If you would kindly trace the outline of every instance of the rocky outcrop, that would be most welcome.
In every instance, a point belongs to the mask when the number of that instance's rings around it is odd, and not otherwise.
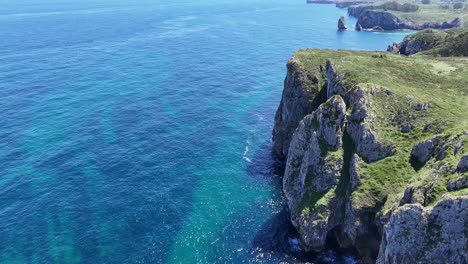
[[[429,22],[421,23],[417,23],[413,21],[404,21],[404,22],[400,24],[400,29],[422,30],[427,29],[444,29],[457,28],[462,26],[462,21],[460,18],[456,18],[451,21],[446,21],[442,23]]]
[[[465,170],[468,159],[460,158],[463,151],[464,134],[445,135],[433,129],[422,129],[423,122],[416,123],[416,127],[428,138],[419,142],[422,138],[421,134],[416,134],[417,138],[413,138],[415,131],[401,131],[401,127],[408,124],[399,121],[407,118],[411,122],[424,117],[433,107],[432,103],[409,97],[374,84],[356,82],[357,73],[344,66],[325,59],[322,54],[306,50],[300,57],[302,61],[293,58],[288,65],[288,71],[282,101],[276,117],[275,130],[282,132],[274,136],[274,142],[286,160],[283,182],[283,189],[291,215],[291,222],[300,235],[301,244],[306,251],[321,251],[330,243],[341,249],[351,250],[358,253],[362,263],[374,263],[381,251],[380,263],[405,263],[409,251],[404,252],[394,244],[393,234],[399,232],[394,223],[400,224],[398,216],[420,219],[427,219],[432,212],[429,207],[440,199],[441,194],[466,188]],[[410,155],[407,141],[404,147],[392,145],[397,141],[389,135],[406,137],[414,145]],[[450,250],[446,240],[436,245],[440,253]],[[369,60],[385,60],[385,55],[367,54]],[[434,245],[430,236],[422,236],[421,244]],[[406,208],[419,208],[420,218],[412,211],[406,216]],[[465,211],[447,212],[457,218]],[[306,57],[305,54],[316,54],[318,58]],[[460,252],[457,248],[453,255],[460,258]],[[290,111],[299,111],[300,115],[293,115]],[[288,141],[284,141],[284,135],[290,135]],[[420,167],[411,168],[411,162]],[[426,226],[418,228],[424,233]],[[423,253],[428,256],[439,253]],[[332,61],[342,59],[337,56]],[[281,140],[281,144],[277,144],[276,140]],[[388,193],[385,188],[393,190]],[[288,130],[291,134],[282,133]]]
[[[411,55],[420,52],[424,51],[429,50],[445,42],[445,37],[447,36],[446,32],[429,29],[410,35],[406,36],[402,42],[393,43],[387,50],[394,53],[406,55]]]
[[[287,156],[290,141],[294,131],[297,127],[300,121],[318,107],[324,100],[324,96],[320,94],[321,89],[324,84],[320,82],[320,77],[306,72],[300,65],[294,57],[289,60],[287,67],[287,75],[284,82],[284,87],[281,101],[275,117],[275,125],[273,131],[273,148],[276,155],[279,159],[285,160]]]
[[[413,146],[411,153],[411,155],[410,160],[415,164],[414,167],[421,167],[435,155],[436,149],[440,142],[439,137],[435,137],[430,139],[422,141]]]
[[[401,20],[390,12],[366,10],[361,14],[359,16],[356,25],[359,24],[362,28],[367,29],[371,29],[375,27],[379,27],[385,30],[395,30],[403,28],[403,24]]]
[[[353,109],[349,118],[346,130],[356,146],[356,153],[366,161],[369,162],[373,162],[395,154],[395,149],[393,145],[379,141],[371,130],[369,124],[373,116],[368,111],[366,105],[369,103],[364,95],[365,91],[359,87],[357,87],[348,95],[350,107]]]
[[[447,189],[450,191],[456,191],[464,188],[468,188],[468,177],[466,176],[461,176],[461,177],[447,181]]]
[[[440,29],[448,29],[457,27],[461,27],[462,25],[462,20],[460,18],[456,18],[449,22],[446,21],[444,22],[440,25]],[[430,27],[433,28],[435,27]]]
[[[441,161],[434,163],[428,171],[423,177],[422,181],[417,184],[408,186],[405,191],[403,197],[400,201],[400,205],[418,203],[424,206],[427,206],[433,202],[434,202],[437,196],[436,194],[439,186],[438,183],[446,174],[451,173],[453,169],[451,168],[449,164]]]
[[[428,22],[422,23],[418,23],[414,21],[408,20],[403,20],[393,14],[393,13],[385,11],[378,6],[358,6],[354,7],[352,6],[348,8],[348,15],[359,18],[356,24],[356,28],[360,25],[362,29],[371,30],[375,30],[378,28],[384,30],[390,30],[409,29],[413,30],[436,29],[447,29],[461,27],[463,23],[460,18],[456,18],[451,21],[446,21],[442,23]]]
[[[432,138],[418,142],[413,146],[409,160],[412,165],[414,169],[418,170],[427,163],[430,159],[435,158],[436,161],[440,161],[444,159],[447,154],[448,148],[453,148],[453,154],[457,155],[459,151],[462,146],[462,140],[460,135],[459,135],[449,137],[447,136],[436,136]],[[461,166],[458,170],[464,171],[463,166],[465,162],[465,167],[468,160],[465,156],[460,159],[459,167]]]
[[[338,21],[338,29],[341,30],[346,30],[347,28],[345,20],[343,16],[341,16]]]
[[[367,109],[368,101],[366,97],[371,96],[370,92],[357,86],[346,84],[345,80],[346,75],[335,68],[331,61],[327,61],[325,66],[326,84],[323,89],[326,93],[327,101],[319,106],[317,110],[306,116],[301,120],[290,141],[283,183],[283,188],[291,214],[292,223],[301,235],[303,245],[306,249],[317,251],[321,250],[331,236],[343,247],[352,247],[368,259],[375,259],[378,246],[376,228],[369,228],[370,224],[362,216],[367,214],[353,209],[350,193],[359,186],[360,179],[359,168],[359,162],[374,162],[394,154],[394,146],[379,141],[370,127],[373,116]],[[346,115],[347,105],[350,110]]]
[[[428,263],[468,263],[468,249],[467,232],[466,228],[468,225],[468,196],[462,196],[460,197],[452,197],[444,199],[436,204],[433,209],[425,208],[419,204],[410,204],[402,206],[393,212],[388,222],[384,227],[382,240],[377,263],[382,264]]]
[[[395,42],[393,43],[389,45],[388,45],[387,50],[388,52],[397,53],[395,54],[400,54],[400,52],[401,42]]]
[[[468,171],[468,155],[464,155],[460,160],[457,166],[457,171],[461,173],[463,173],[467,171]]]
[[[316,212],[303,212],[303,206],[307,201],[327,191],[338,183],[343,165],[343,157],[334,153],[340,148],[346,110],[345,104],[341,96],[333,96],[313,113],[305,117],[300,123],[292,139],[287,161],[283,184],[284,193],[288,201],[288,205],[292,214],[292,222],[302,236],[305,245],[311,249],[320,250],[325,243],[326,235],[334,226],[335,219],[330,219],[330,214],[320,215]]]

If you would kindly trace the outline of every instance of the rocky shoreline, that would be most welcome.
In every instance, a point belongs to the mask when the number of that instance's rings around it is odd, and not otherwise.
[[[356,27],[360,27],[364,29],[385,30],[400,30],[404,29],[413,30],[421,30],[429,28],[434,29],[448,29],[457,27],[461,27],[462,23],[461,18],[455,18],[451,21],[446,21],[442,23],[431,22],[419,23],[412,21],[404,21],[396,16],[389,12],[372,10],[365,10],[358,15],[351,15],[353,12],[350,13],[351,16],[355,16],[359,19],[356,23]],[[349,7],[348,12],[353,9],[353,7]]]
[[[405,4],[401,5],[395,2],[389,2],[379,5],[373,5],[371,1],[347,1],[325,0],[307,0],[307,3],[334,4],[339,8],[347,8],[348,15],[358,19],[355,26],[355,29],[360,30],[371,30],[375,31],[390,30],[422,30],[430,28],[433,29],[447,29],[461,27],[463,26],[462,18],[456,17],[449,21],[439,22],[417,22],[412,20],[402,19],[386,9],[388,7],[384,4],[391,4],[396,5],[396,8],[406,8],[410,9],[412,8],[417,9],[418,5]]]
[[[439,30],[427,29],[405,37],[402,42],[395,42],[388,46],[387,51],[398,54],[409,55],[427,51],[437,55],[446,56],[468,56],[468,29],[464,28],[455,28],[457,29],[443,30]]]

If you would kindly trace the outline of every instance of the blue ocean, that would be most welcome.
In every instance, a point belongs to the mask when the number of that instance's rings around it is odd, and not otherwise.
[[[314,48],[384,50],[392,42],[401,40],[407,32],[372,33],[351,30],[337,32],[337,19],[347,11],[331,5],[307,4],[301,0],[157,0],[151,1],[59,0],[3,1],[0,8],[0,263],[297,263],[309,260],[325,263],[350,262],[353,257],[328,251],[312,256],[303,253],[290,223],[281,191],[281,172],[271,153],[271,134],[275,112],[280,100],[287,61],[295,50],[310,47]],[[351,27],[356,19],[346,17]]]

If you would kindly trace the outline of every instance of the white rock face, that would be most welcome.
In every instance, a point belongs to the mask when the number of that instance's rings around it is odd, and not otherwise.
[[[452,263],[457,264],[468,263],[468,243],[467,239],[468,213],[468,196],[458,196],[444,199],[438,202],[432,209],[423,207],[419,204],[411,204],[405,205],[397,209],[391,216],[389,221],[384,227],[383,236],[377,261],[378,264],[388,264],[443,263]]]
[[[289,60],[287,67],[287,75],[284,82],[284,87],[281,101],[275,117],[275,125],[273,131],[273,146],[276,156],[281,159],[286,159],[291,138],[300,121],[307,115],[316,109],[321,103],[319,93],[322,85],[317,77],[312,75],[308,75],[302,68],[294,57]]]
[[[334,153],[341,147],[346,107],[343,99],[339,96],[333,96],[310,115],[306,116],[300,123],[292,138],[289,150],[283,183],[283,187],[292,216],[293,223],[301,234],[306,246],[316,249],[320,248],[324,245],[328,231],[334,227],[335,223],[329,219],[330,214],[325,213],[321,215],[316,214],[315,212],[309,215],[303,213],[301,209],[301,204],[317,194],[326,192],[338,183],[343,165],[343,160],[342,155]],[[334,212],[331,209],[328,213]]]
[[[366,91],[358,86],[357,88],[348,92],[346,98],[350,106],[353,110],[347,124],[347,132],[351,137],[356,146],[356,153],[361,157],[368,162],[376,161],[392,155],[395,153],[394,146],[378,141],[376,137],[370,128],[369,123],[371,122],[372,118],[368,112],[366,105],[368,104],[366,97]]]

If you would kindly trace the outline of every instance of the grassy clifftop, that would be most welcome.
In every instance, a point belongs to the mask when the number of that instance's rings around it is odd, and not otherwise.
[[[404,48],[405,50],[404,54],[408,55],[417,52],[422,51],[426,54],[441,56],[468,56],[468,28],[454,28],[456,29],[442,30],[437,30],[427,29],[417,33],[406,36],[402,43],[402,47],[400,49],[400,54]]]
[[[436,4],[422,5],[418,5],[419,9],[413,12],[406,12],[387,10],[392,13],[398,17],[403,20],[410,20],[419,23],[433,22],[434,23],[442,23],[445,21],[451,21],[457,17],[462,19],[464,28],[468,26],[468,11],[465,6],[459,9],[454,9],[452,5],[442,4],[438,3]]]
[[[468,126],[466,115],[468,111],[468,57],[436,58],[421,54],[408,57],[378,52],[368,52],[321,50],[308,49],[299,51],[293,57],[307,74],[324,78],[323,69],[327,60],[331,61],[336,71],[344,76],[342,83],[345,88],[359,86],[368,90],[369,111],[373,119],[369,125],[378,140],[387,142],[395,146],[395,154],[384,159],[369,163],[359,160],[358,169],[360,176],[360,184],[352,194],[353,208],[360,210],[377,210],[381,213],[398,206],[405,190],[409,186],[420,188],[429,188],[428,197],[423,198],[429,206],[439,199],[442,194],[450,193],[446,186],[447,181],[461,176],[454,171],[464,151],[454,151],[458,143],[467,146],[468,141],[466,133]],[[445,143],[441,146],[445,149],[443,161],[438,161],[434,158],[421,167],[415,168],[410,159],[412,149],[416,143],[436,137]],[[432,175],[435,169],[445,165],[448,170],[438,171],[436,176]],[[457,193],[468,193],[466,188]],[[326,201],[313,201],[318,204]]]
[[[465,27],[468,25],[468,8],[466,4],[458,2],[459,8],[454,5],[441,2],[435,2],[431,4],[420,4],[406,3],[402,4],[395,1],[390,2],[376,2],[372,4],[364,4],[349,6],[348,11],[349,15],[360,18],[367,11],[375,13],[380,13],[384,12],[390,14],[399,19],[399,22],[405,25],[407,25],[400,28],[416,29],[433,28],[438,28]],[[461,23],[456,22],[449,25],[448,22],[454,22],[454,19],[460,19]]]

